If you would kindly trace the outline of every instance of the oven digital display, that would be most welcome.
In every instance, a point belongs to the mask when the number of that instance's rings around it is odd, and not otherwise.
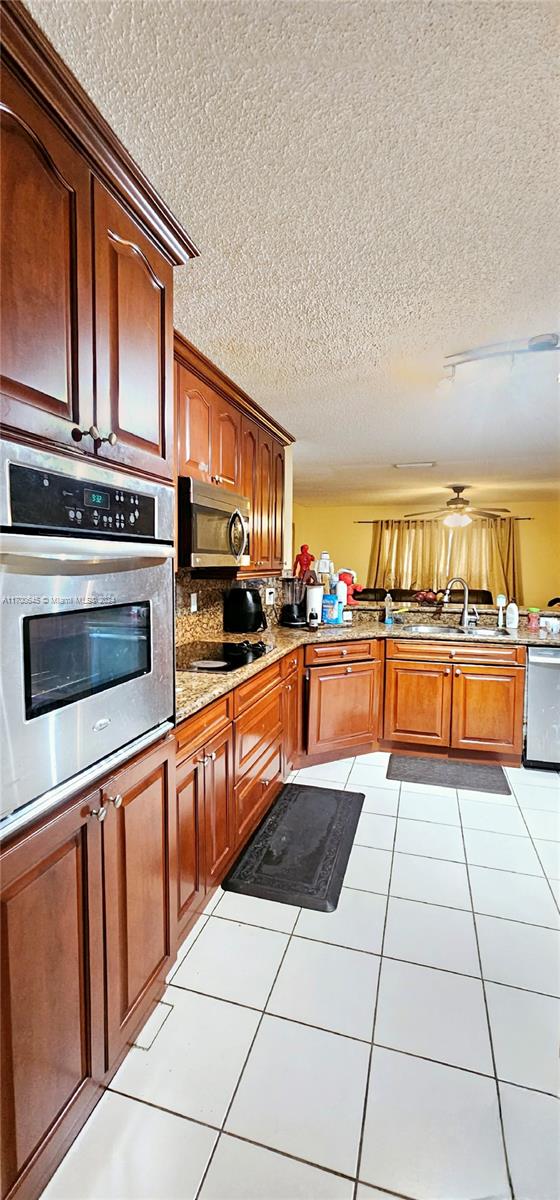
[[[101,490],[85,487],[84,490],[84,506],[100,509],[110,509],[110,497],[109,493]]]

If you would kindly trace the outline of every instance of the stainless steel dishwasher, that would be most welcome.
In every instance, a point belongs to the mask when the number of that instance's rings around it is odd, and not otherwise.
[[[560,768],[560,648],[540,646],[528,648],[527,726],[525,756],[525,766]]]

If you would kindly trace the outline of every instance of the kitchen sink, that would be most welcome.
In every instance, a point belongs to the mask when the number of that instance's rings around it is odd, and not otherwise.
[[[464,631],[460,626],[444,626],[440,624],[436,625],[407,625],[403,624],[401,627],[393,626],[395,634],[398,628],[403,632],[429,636],[438,635],[452,636],[457,635],[471,637],[474,639],[481,639],[499,637],[509,637],[509,632],[505,629],[491,628],[469,628],[468,632]]]

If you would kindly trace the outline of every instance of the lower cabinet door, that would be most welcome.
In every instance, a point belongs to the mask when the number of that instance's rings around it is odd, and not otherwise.
[[[104,1024],[101,825],[95,815],[101,807],[99,790],[9,844],[1,853],[2,978],[1,983],[2,1032],[2,1115],[1,1162],[2,1196],[10,1195],[15,1186],[21,1187],[21,1195],[37,1196],[99,1096],[104,1069]]]
[[[448,747],[450,742],[452,679],[452,668],[442,663],[406,662],[388,660],[386,664],[384,719],[384,738],[391,741]]]
[[[192,922],[194,916],[204,904],[205,890],[204,840],[202,832],[202,824],[204,817],[204,783],[203,750],[199,750],[177,765],[176,772],[177,867],[177,910],[178,938],[180,942]]]
[[[301,681],[299,672],[295,670],[286,680],[283,685],[283,775],[289,774],[296,754],[300,747],[301,736],[300,732],[301,720]]]
[[[349,748],[373,741],[379,736],[379,719],[382,682],[382,661],[378,661],[310,668],[307,750],[311,754]]]
[[[282,784],[282,739],[279,735],[274,742],[236,785],[235,790],[236,836],[237,845],[241,846],[251,833],[274,799]]]
[[[233,734],[231,724],[204,746],[204,752],[206,761],[204,769],[205,777],[204,827],[205,831],[205,865],[206,887],[210,888],[219,884],[235,846],[235,821],[233,787]]]
[[[175,740],[169,739],[143,755],[106,784],[103,790],[103,802],[108,810],[103,829],[107,1012],[107,1069],[111,1069],[127,1045],[132,1042],[154,1002],[162,991],[169,966],[175,955],[177,914],[170,882],[176,879],[175,762]]]
[[[524,684],[525,674],[524,668],[461,666],[453,669],[453,701],[451,746],[456,749],[501,753],[520,754],[522,749]]]

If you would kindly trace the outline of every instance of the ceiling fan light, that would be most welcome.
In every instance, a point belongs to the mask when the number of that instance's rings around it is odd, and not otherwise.
[[[446,526],[454,528],[467,526],[472,523],[472,519],[467,513],[451,513],[443,518],[443,522]]]

